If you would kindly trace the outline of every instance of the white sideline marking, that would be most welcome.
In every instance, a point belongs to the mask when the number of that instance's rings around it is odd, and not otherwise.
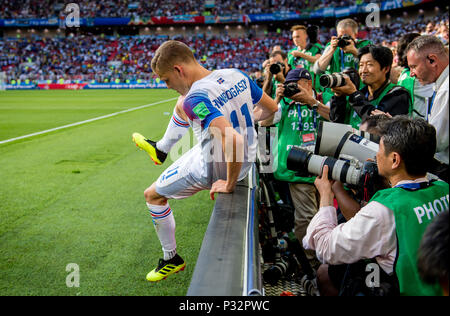
[[[62,126],[30,134],[9,139],[1,141],[0,140],[0,144],[2,144],[10,142],[35,136],[40,135],[54,131],[63,129],[84,124],[95,121],[107,118],[121,114],[137,110],[159,104],[171,101],[176,99],[179,97],[175,97],[170,99],[164,100],[149,104],[144,105],[113,113],[98,117]]]

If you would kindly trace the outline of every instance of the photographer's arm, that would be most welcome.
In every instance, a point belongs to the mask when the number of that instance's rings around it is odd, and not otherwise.
[[[336,181],[332,186],[333,191],[341,212],[347,221],[354,216],[361,209],[361,205],[351,197],[351,196],[345,189],[341,181]]]
[[[315,63],[315,67],[314,69],[316,74],[325,71],[330,63],[336,50],[338,41],[337,37],[333,36],[329,46],[326,49],[322,55],[318,59]]]
[[[337,222],[336,210],[332,205],[332,200],[330,201],[332,194],[329,184],[325,184],[324,187],[318,188],[321,195],[321,206],[318,212],[313,218],[308,226],[306,235],[303,239],[303,245],[305,249],[314,249],[318,258],[321,262],[331,264],[353,263],[364,258],[371,258],[390,253],[395,245],[396,240],[392,238],[392,242],[385,242],[391,236],[395,236],[395,222],[391,211],[385,206],[377,202],[371,202],[360,210],[349,222],[339,225]],[[322,178],[326,177],[327,168],[324,167]],[[323,192],[326,197],[322,197]]]
[[[345,96],[333,96],[330,101],[330,110],[329,115],[330,121],[334,122],[335,123],[345,123],[346,115],[346,107],[347,101]]]
[[[295,57],[302,58],[306,60],[311,63],[315,63],[322,55],[321,54],[317,54],[313,56],[306,54],[300,51],[295,51],[291,54]]]
[[[300,92],[291,97],[292,100],[305,104],[306,104],[311,108],[316,107],[317,113],[321,116],[327,120],[330,120],[330,108],[325,105],[319,101],[315,99],[313,95],[309,94],[306,90],[302,89],[301,88]]]

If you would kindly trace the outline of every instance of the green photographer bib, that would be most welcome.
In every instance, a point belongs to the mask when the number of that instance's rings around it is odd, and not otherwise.
[[[300,50],[296,47],[288,52],[288,64],[290,65],[291,69],[295,69],[301,67],[307,69],[310,73],[312,77],[314,90],[318,93],[321,92],[323,89],[319,83],[314,72],[311,71],[313,64],[307,60],[302,58],[297,58],[292,55],[292,52],[297,51],[301,51],[306,54],[312,56],[319,54],[321,54],[323,50],[323,46],[318,43],[314,43],[309,49],[305,50]]]
[[[427,187],[412,191],[401,187],[396,187],[379,191],[374,195],[370,201],[376,201],[393,211],[398,244],[396,261],[394,267],[399,283],[401,295],[425,296],[433,296],[442,295],[442,290],[439,284],[431,285],[424,283],[420,278],[417,266],[417,253],[423,235],[428,224],[432,221],[435,216],[444,211],[449,204],[449,185],[442,181],[434,181]]]
[[[293,102],[288,104],[282,99],[281,103],[282,113],[281,120],[277,123],[278,133],[278,146],[277,155],[275,155],[274,164],[277,168],[274,174],[275,178],[281,181],[300,183],[314,183],[315,177],[300,177],[296,176],[296,172],[292,171],[287,168],[287,157],[292,146],[299,146],[308,149],[314,150],[317,134],[318,121],[323,119],[317,112],[308,108],[308,106]],[[302,115],[299,118],[299,109]],[[284,98],[288,101],[292,100]]]
[[[410,70],[409,68],[405,68],[400,75],[397,84],[398,85],[403,87],[409,91],[411,98],[411,105],[409,109],[409,114],[412,114],[414,102],[414,92],[415,78],[410,76]]]

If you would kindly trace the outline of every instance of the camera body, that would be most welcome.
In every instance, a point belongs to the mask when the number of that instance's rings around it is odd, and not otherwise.
[[[269,67],[269,71],[274,75],[278,74],[280,72],[285,69],[285,65],[284,64],[280,62],[276,62]]]
[[[344,35],[338,38],[338,47],[343,48],[344,48],[349,45],[350,45],[353,40],[354,39],[350,36],[348,35]]]
[[[360,78],[358,72],[353,68],[348,68],[346,69],[340,73],[326,74],[321,75],[319,79],[319,82],[322,87],[327,88],[332,88],[345,86],[346,83],[344,74],[350,77],[350,79],[357,89],[359,89],[360,83]]]
[[[289,98],[298,93],[301,91],[299,87],[298,86],[297,82],[290,82],[284,84],[284,96]]]

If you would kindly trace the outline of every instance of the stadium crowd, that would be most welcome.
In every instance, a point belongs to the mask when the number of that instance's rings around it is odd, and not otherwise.
[[[67,37],[42,38],[38,37],[16,39],[0,39],[0,69],[6,73],[7,82],[28,81],[48,81],[56,82],[62,80],[70,82],[81,81],[111,82],[117,80],[121,81],[152,80],[154,76],[151,71],[149,62],[154,51],[167,37],[153,35],[145,36],[123,36],[119,37],[96,35],[78,35]],[[277,32],[269,32],[263,36],[239,37],[232,37],[225,32],[221,35],[203,34],[188,37],[176,36],[172,38],[183,41],[195,50],[196,57],[209,69],[237,68],[259,77],[261,66],[273,46],[278,45],[284,50],[290,49],[293,44],[289,30],[281,30]],[[431,33],[437,36],[448,45],[448,15],[442,14],[431,20],[423,18],[412,21],[400,17],[391,26],[384,25],[379,28],[366,28],[360,25],[359,38],[371,39],[373,43],[385,45],[395,51],[399,36],[405,32]],[[325,43],[336,33],[336,29],[321,27],[318,36],[318,43]]]
[[[253,1],[249,0],[237,1],[224,0],[206,1],[196,1],[192,0],[184,1],[181,7],[178,0],[158,0],[154,1],[136,0],[121,0],[111,1],[106,0],[98,1],[79,0],[69,2],[78,4],[80,9],[80,16],[85,18],[100,17],[142,17],[163,16],[184,15],[188,14],[195,15],[214,15],[255,14],[294,11],[313,10],[331,6],[337,7],[353,5],[356,1],[344,0],[328,0],[324,1],[314,0],[299,1],[289,0],[259,0]],[[21,18],[44,18],[57,17],[64,8],[66,2],[59,0],[26,0],[18,2],[13,0],[4,0],[0,9],[0,18],[10,19]],[[365,0],[358,0],[357,4],[369,3],[371,1]]]

